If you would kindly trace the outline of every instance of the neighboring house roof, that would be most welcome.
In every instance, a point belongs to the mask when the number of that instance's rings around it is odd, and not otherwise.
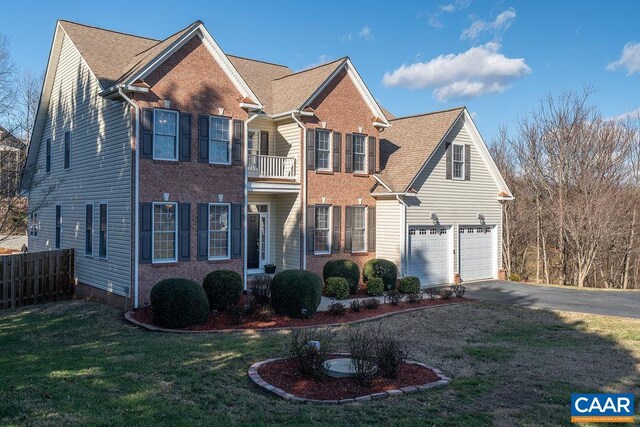
[[[26,149],[27,145],[19,138],[15,136],[4,127],[0,126],[0,151],[6,151],[8,150],[13,151],[17,151]]]
[[[464,106],[459,108],[413,116],[403,117],[391,120],[392,126],[383,132],[380,139],[380,165],[381,171],[378,176],[385,186],[392,192],[405,192],[424,164],[447,134],[464,110]]]
[[[261,61],[227,54],[227,56],[237,70],[254,92],[259,99],[260,103],[270,110],[273,103],[273,81],[295,73],[286,66]]]

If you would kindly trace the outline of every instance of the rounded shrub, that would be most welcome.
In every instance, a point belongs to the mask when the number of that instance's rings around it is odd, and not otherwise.
[[[365,262],[363,269],[363,281],[368,284],[368,283],[371,278],[381,278],[384,284],[384,290],[390,290],[396,287],[397,273],[398,275],[397,267],[393,262],[383,259],[373,259]]]
[[[360,279],[360,270],[357,264],[352,261],[345,259],[338,259],[336,260],[331,260],[326,263],[323,268],[323,278],[325,282],[332,277],[342,277],[348,281],[350,293],[356,293]]]
[[[340,277],[329,277],[326,281],[326,294],[330,297],[338,299],[343,299],[349,297],[349,284],[346,278]]]
[[[398,289],[400,293],[417,294],[420,292],[421,283],[419,278],[416,276],[406,276],[401,279],[399,285],[399,289]]]
[[[371,296],[379,296],[383,295],[384,291],[384,283],[382,279],[377,277],[373,277],[371,278],[370,278],[367,284],[367,294]]]
[[[217,270],[208,274],[203,281],[203,288],[206,293],[210,308],[218,310],[224,310],[229,307],[237,304],[240,298],[243,288],[242,277],[237,272],[229,270]]]
[[[150,296],[152,315],[152,321],[159,325],[171,328],[181,328],[204,323],[208,320],[209,306],[206,293],[198,283],[186,279],[176,278],[161,280],[152,288]]]
[[[285,315],[294,318],[302,318],[312,316],[316,311],[320,303],[323,286],[320,276],[314,273],[303,270],[290,269],[282,271],[276,274],[273,279],[271,287],[271,296],[272,306],[275,312],[280,315]]]

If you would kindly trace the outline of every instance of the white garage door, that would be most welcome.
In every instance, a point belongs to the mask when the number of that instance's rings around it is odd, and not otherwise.
[[[460,251],[459,262],[460,264],[459,269],[460,277],[464,281],[493,278],[495,274],[494,255],[494,235],[496,227],[492,225],[474,226],[465,226],[461,225],[459,228],[459,245]]]
[[[409,254],[408,271],[409,275],[415,276],[419,277],[423,286],[445,284],[450,282],[451,258],[452,251],[451,244],[451,227],[447,226],[426,226],[422,227],[411,227],[409,231]]]

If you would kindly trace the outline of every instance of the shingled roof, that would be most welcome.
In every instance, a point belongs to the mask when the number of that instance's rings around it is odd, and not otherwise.
[[[260,103],[265,106],[268,110],[272,110],[273,100],[273,81],[295,73],[292,70],[285,66],[228,54],[227,56],[233,65],[254,92],[259,99]]]
[[[405,192],[424,164],[447,134],[464,110],[464,107],[395,119],[389,121],[393,125],[381,134],[380,145],[380,159],[382,171],[377,175],[392,192]],[[384,192],[380,187],[378,192]]]

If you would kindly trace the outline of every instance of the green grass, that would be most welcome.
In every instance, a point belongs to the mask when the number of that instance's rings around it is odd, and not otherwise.
[[[640,355],[640,321],[599,316],[559,313],[480,303],[438,307],[380,320],[409,345],[413,358],[439,368],[454,381],[447,387],[375,402],[325,407],[290,403],[258,389],[249,380],[245,371],[256,361],[285,354],[289,332],[194,335],[152,333],[126,324],[120,311],[98,304],[74,301],[0,312],[0,425],[221,425],[308,424],[355,425],[565,425],[569,423],[570,392],[635,392],[639,401],[640,377],[638,370]],[[335,330],[338,345],[343,345],[346,328]],[[377,321],[364,327],[378,327]]]

